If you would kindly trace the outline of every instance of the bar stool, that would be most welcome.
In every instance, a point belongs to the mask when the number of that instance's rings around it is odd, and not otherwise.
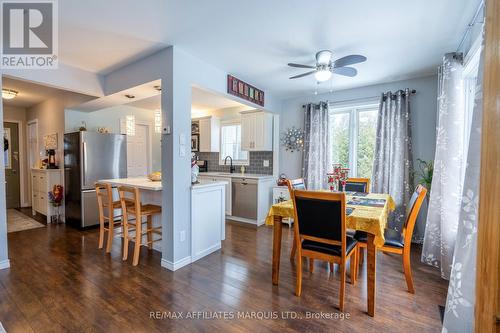
[[[153,239],[153,234],[162,234],[162,227],[153,227],[152,219],[154,215],[161,215],[161,207],[157,205],[147,204],[145,205],[141,204],[140,199],[139,189],[137,188],[125,186],[119,186],[118,188],[123,216],[123,235],[124,239],[123,250],[123,261],[127,260],[128,256],[128,244],[129,240],[133,240],[135,242],[133,259],[133,266],[137,265],[139,261],[140,247],[142,245],[142,236],[147,234],[147,240],[146,244],[151,251],[153,243],[161,240],[163,238]],[[135,231],[135,235],[131,236],[129,234],[130,231]],[[147,224],[146,228],[143,233],[143,223]],[[130,219],[130,215],[134,215],[135,219]],[[146,221],[143,221],[143,217],[146,217]]]
[[[116,226],[122,226],[122,214],[114,215],[115,210],[121,210],[121,201],[113,201],[113,196],[111,184],[100,183],[98,182],[94,184],[97,197],[99,214],[100,231],[99,234],[99,249],[103,249],[105,232],[108,231],[108,237],[106,249],[106,254],[111,251],[112,242],[114,234],[114,230]],[[116,221],[117,217],[121,220]],[[107,210],[106,213],[105,215],[105,209]]]

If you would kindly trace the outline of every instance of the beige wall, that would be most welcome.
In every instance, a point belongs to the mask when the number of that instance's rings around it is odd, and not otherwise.
[[[19,143],[20,169],[21,167],[20,173],[21,177],[20,182],[22,187],[21,192],[21,206],[29,206],[31,201],[30,190],[30,180],[28,171],[27,158],[27,146],[26,123],[26,108],[15,107],[4,105],[4,121],[12,121],[19,122],[19,128],[20,138]]]
[[[44,146],[44,136],[50,134],[57,133],[58,137],[58,148],[56,151],[56,160],[59,166],[63,168],[63,145],[65,126],[65,108],[77,105],[94,98],[84,95],[67,92],[62,92],[57,96],[49,99],[27,109],[26,114],[26,121],[38,120],[38,132],[39,152],[45,151]]]

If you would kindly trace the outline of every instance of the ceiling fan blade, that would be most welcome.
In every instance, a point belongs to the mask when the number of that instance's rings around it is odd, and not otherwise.
[[[299,78],[312,74],[316,72],[316,70],[315,70],[308,72],[294,76],[293,76],[288,79],[294,79]]]
[[[360,55],[350,55],[340,58],[335,61],[334,62],[334,68],[348,66],[354,64],[360,63],[365,61],[368,59],[364,56]]]
[[[336,68],[333,68],[332,71],[333,73],[350,77],[353,77],[357,75],[357,71],[355,68],[349,67],[340,67]]]
[[[315,69],[316,67],[317,66],[305,65],[292,63],[288,63],[288,66],[292,67],[301,68],[306,68]]]

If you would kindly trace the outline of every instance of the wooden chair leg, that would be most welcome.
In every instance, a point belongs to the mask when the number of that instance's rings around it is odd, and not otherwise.
[[[296,289],[295,294],[300,297],[301,296],[302,278],[302,259],[300,251],[299,250],[299,254],[296,267],[297,272],[296,275]]]
[[[110,219],[110,221],[108,225],[108,236],[106,248],[106,253],[110,253],[112,245],[114,234],[114,220]],[[112,216],[111,218],[113,218]]]
[[[309,258],[309,269],[310,273],[313,273],[314,269],[314,260],[313,258]]]
[[[133,262],[133,266],[137,266],[139,261],[140,249],[142,237],[142,216],[138,215],[136,219],[136,227],[135,242],[134,249]]]
[[[403,264],[404,272],[408,289],[409,292],[413,294],[415,293],[412,276],[410,258],[410,253],[409,251],[403,253]]]
[[[349,260],[350,262],[350,284],[355,285],[356,283],[356,260],[356,253],[357,249],[354,249],[350,256]]]
[[[342,313],[344,310],[344,298],[345,294],[346,274],[346,263],[344,262],[340,264],[341,283],[340,287],[339,300],[339,309]]]
[[[147,229],[148,227],[147,235],[148,247],[151,251],[153,249],[152,245],[152,230],[153,226],[152,219],[152,215],[148,215],[147,218]]]
[[[104,221],[101,220],[100,222],[99,239],[98,248],[101,249],[103,248],[104,242],[104,231],[105,233],[104,226]]]
[[[123,226],[123,260],[126,261],[128,257],[128,244],[129,240],[128,227],[128,223],[125,219],[124,221]]]
[[[292,247],[290,255],[290,260],[293,261],[295,260],[296,252],[296,244],[295,233],[294,236],[294,241],[293,239]]]
[[[334,264],[335,263],[331,262],[329,264],[330,269],[330,273],[333,273],[334,271]]]

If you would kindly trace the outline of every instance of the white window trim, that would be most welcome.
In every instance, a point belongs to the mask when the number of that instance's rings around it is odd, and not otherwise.
[[[234,120],[229,120],[221,121],[219,135],[219,143],[220,147],[219,152],[220,150],[219,157],[219,165],[225,165],[224,160],[224,156],[222,156],[222,143],[223,145],[222,136],[222,127],[226,126],[235,125],[240,125],[241,127],[241,120],[237,119],[232,119]],[[250,165],[249,161],[250,157],[250,152],[247,151],[247,160],[234,160],[232,163],[233,165],[246,166]],[[240,140],[241,142],[241,137]]]
[[[359,129],[359,115],[361,112],[377,110],[379,106],[378,101],[371,99],[361,99],[355,102],[345,103],[329,103],[329,115],[346,113],[349,114],[349,161],[350,177],[357,177],[357,162],[356,164]]]

